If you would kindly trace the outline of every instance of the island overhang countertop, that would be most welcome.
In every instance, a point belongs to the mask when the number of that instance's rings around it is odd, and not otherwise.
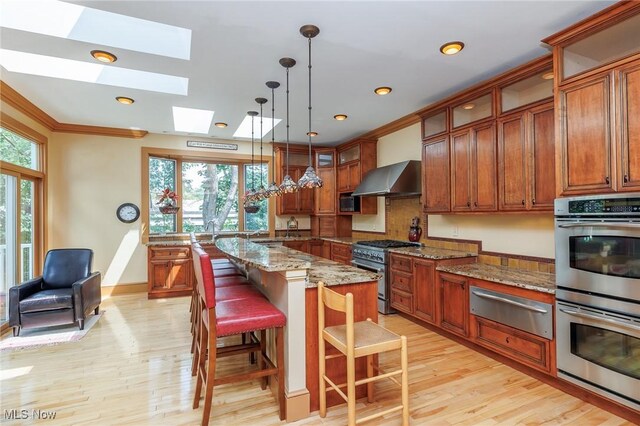
[[[381,274],[368,271],[305,253],[282,246],[274,247],[269,247],[241,238],[221,238],[216,241],[216,247],[234,260],[244,264],[266,272],[273,272],[308,269],[306,287],[316,287],[319,281],[324,282],[327,286],[377,281],[381,278]]]

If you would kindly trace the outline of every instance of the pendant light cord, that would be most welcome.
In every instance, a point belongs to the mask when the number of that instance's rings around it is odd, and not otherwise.
[[[289,68],[286,68],[286,116],[287,120],[286,127],[286,142],[287,140],[286,149],[286,175],[289,176]]]
[[[275,182],[275,158],[274,141],[275,143],[274,134],[275,131],[274,126],[275,107],[274,100],[274,88],[271,89],[272,93],[272,127],[271,131],[272,153],[272,181]]]
[[[264,185],[262,169],[263,159],[263,105],[261,102],[260,107],[260,135],[261,133],[260,140],[260,166],[259,164],[260,170],[260,180],[261,186],[263,189]]]
[[[251,124],[252,128],[251,135],[251,171],[252,169],[251,178],[252,176],[251,183],[251,187],[253,192],[254,190],[254,139],[254,116],[252,116]]]
[[[309,124],[308,138],[309,142],[309,167],[313,166],[312,165],[311,139],[311,121],[312,113],[311,90],[311,67],[312,69],[311,60],[311,37],[308,37],[309,55],[309,63],[308,68],[309,80],[308,84],[309,94],[309,104],[308,106]]]

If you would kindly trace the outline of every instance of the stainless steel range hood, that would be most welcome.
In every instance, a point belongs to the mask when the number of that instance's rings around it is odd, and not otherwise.
[[[383,196],[387,197],[398,196],[409,196],[421,194],[421,161],[410,160],[374,169],[367,173],[360,184],[351,195],[356,196]]]

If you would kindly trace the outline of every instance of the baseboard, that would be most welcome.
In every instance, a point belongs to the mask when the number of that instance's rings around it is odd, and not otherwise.
[[[111,286],[101,286],[102,297],[108,297],[136,293],[147,292],[148,288],[148,284],[145,282],[141,283],[118,284]]]

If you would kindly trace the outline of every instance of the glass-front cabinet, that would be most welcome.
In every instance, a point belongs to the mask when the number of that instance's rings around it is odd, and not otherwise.
[[[469,100],[458,105],[452,109],[453,123],[453,128],[457,128],[483,119],[488,118],[493,116],[493,98],[492,93],[488,93],[488,94]]]
[[[501,112],[507,112],[544,99],[553,97],[553,71],[551,67],[535,74],[529,77],[506,86],[502,87],[500,91],[501,103]]]
[[[444,133],[448,130],[448,119],[447,110],[443,110],[432,115],[428,116],[423,119],[423,140],[430,138],[430,137]]]

